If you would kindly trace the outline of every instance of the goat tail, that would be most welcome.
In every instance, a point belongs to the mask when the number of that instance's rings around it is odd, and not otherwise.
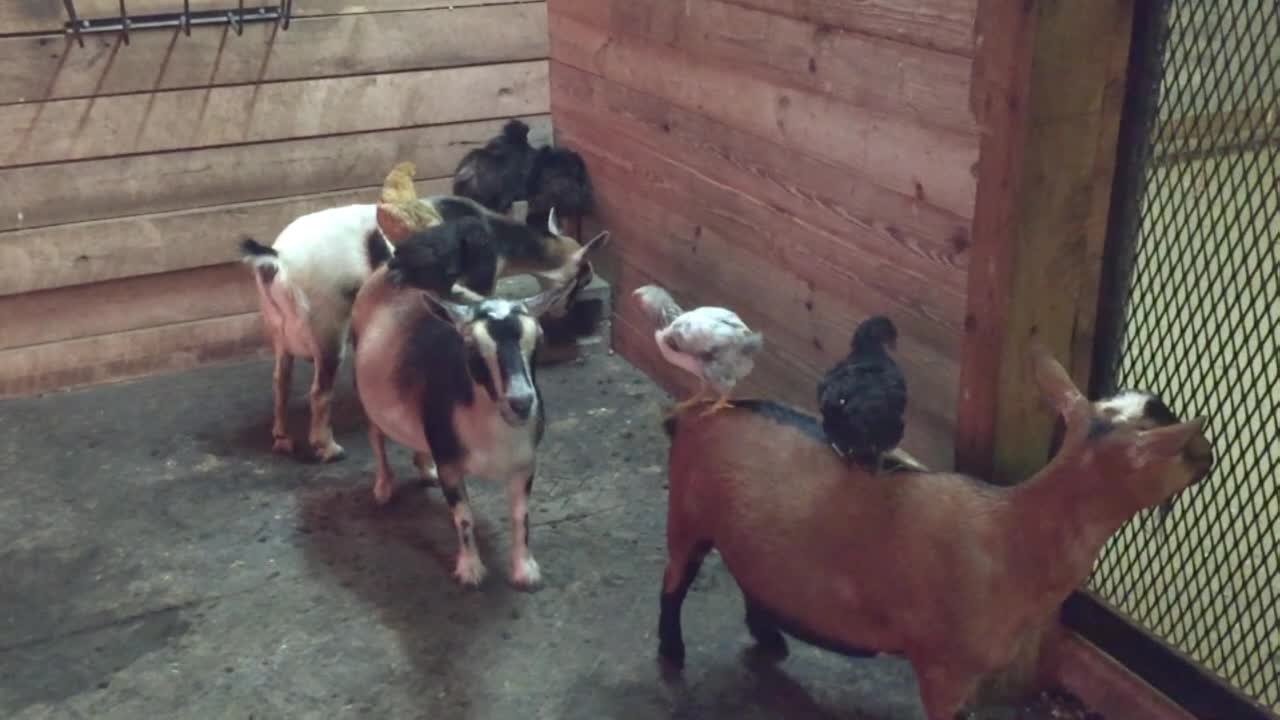
[[[666,289],[656,285],[645,285],[633,291],[633,295],[644,316],[658,329],[667,328],[683,311]]]
[[[259,294],[261,312],[276,347],[310,347],[297,341],[297,338],[309,337],[306,318],[309,312],[309,302],[303,290],[291,281],[285,265],[276,250],[259,243],[251,238],[246,237],[241,240],[242,261],[254,267],[256,288]]]
[[[249,236],[243,236],[240,245],[242,256],[242,261],[254,267],[259,282],[264,286],[269,286],[279,273],[283,270],[278,253],[274,248],[264,245]]]

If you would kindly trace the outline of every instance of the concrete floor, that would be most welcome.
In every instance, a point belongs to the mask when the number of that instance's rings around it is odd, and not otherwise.
[[[543,569],[545,587],[530,595],[505,584],[507,536],[505,501],[499,485],[472,481],[479,538],[491,575],[479,591],[462,590],[449,576],[455,539],[440,491],[415,486],[407,450],[391,448],[402,491],[391,507],[375,508],[363,418],[345,368],[333,415],[348,459],[333,465],[305,464],[269,453],[270,365],[263,360],[0,404],[0,716],[11,720],[187,718],[648,718],[921,718],[913,674],[895,659],[849,660],[792,644],[793,655],[776,669],[750,662],[737,587],[712,556],[685,606],[688,663],[681,682],[664,680],[655,660],[657,601],[664,558],[665,440],[657,423],[660,391],[618,358],[597,350],[580,361],[539,370],[549,418],[532,505],[532,542]],[[302,437],[308,365],[295,372],[294,429]]]

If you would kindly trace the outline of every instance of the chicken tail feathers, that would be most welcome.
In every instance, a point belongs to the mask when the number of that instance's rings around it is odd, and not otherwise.
[[[656,285],[646,285],[635,290],[633,294],[639,307],[644,315],[656,328],[661,329],[670,325],[683,311],[674,300],[668,291]]]

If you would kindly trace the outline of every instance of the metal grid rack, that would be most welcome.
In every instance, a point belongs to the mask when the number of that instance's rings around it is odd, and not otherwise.
[[[1101,343],[1095,375],[1096,392],[1136,386],[1156,391],[1184,418],[1206,413],[1218,463],[1210,478],[1180,498],[1169,516],[1148,512],[1128,524],[1108,543],[1090,581],[1090,591],[1149,637],[1164,659],[1150,674],[1186,678],[1191,668],[1225,687],[1209,717],[1244,717],[1223,708],[1223,701],[1256,717],[1280,715],[1280,6],[1273,0],[1160,0],[1143,43],[1149,56],[1146,73],[1131,77],[1127,112],[1137,116],[1121,145],[1120,191],[1112,217],[1112,247],[1118,250],[1099,322]]]
[[[131,30],[141,30],[171,28],[181,28],[185,35],[190,35],[191,27],[207,25],[231,25],[238,35],[243,33],[245,23],[262,22],[277,22],[283,31],[289,28],[292,12],[293,0],[284,0],[273,6],[245,6],[245,0],[238,0],[237,7],[217,10],[190,11],[190,0],[183,0],[181,12],[130,16],[126,0],[119,0],[119,15],[110,17],[87,19],[80,16],[74,0],[63,0],[68,19],[64,31],[75,38],[80,46],[84,48],[84,34],[119,32],[125,45],[129,44],[129,34]]]

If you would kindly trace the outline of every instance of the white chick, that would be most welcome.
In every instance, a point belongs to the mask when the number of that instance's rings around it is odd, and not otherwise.
[[[633,295],[647,318],[657,327],[654,336],[660,352],[669,363],[683,369],[699,378],[699,390],[695,395],[677,404],[671,413],[677,413],[703,400],[709,388],[716,394],[715,402],[704,411],[704,415],[731,406],[728,397],[734,386],[753,369],[754,357],[763,347],[763,335],[750,329],[734,312],[722,307],[706,306],[684,312],[666,290],[655,285],[647,285],[634,290]]]

